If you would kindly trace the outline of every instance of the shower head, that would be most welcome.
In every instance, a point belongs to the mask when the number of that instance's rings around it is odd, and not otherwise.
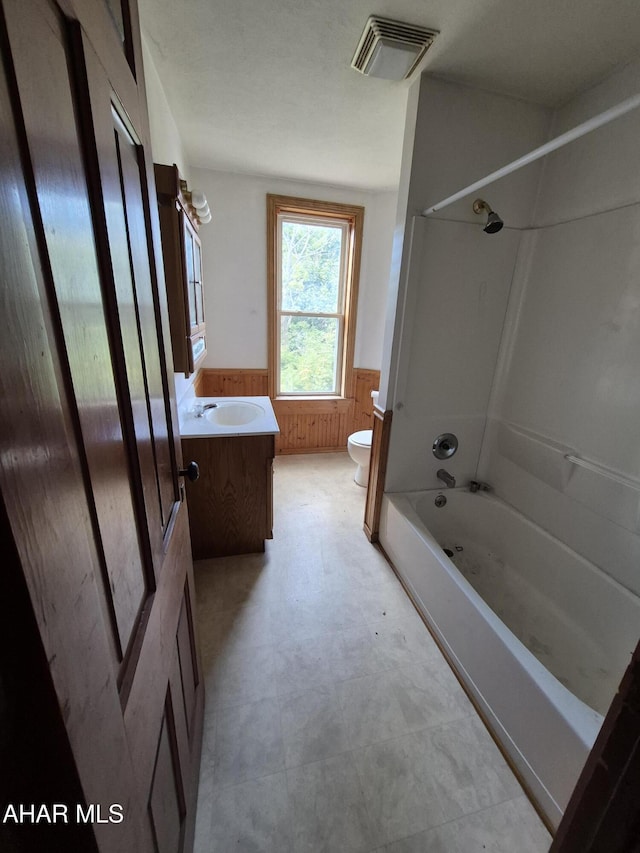
[[[498,214],[494,212],[484,200],[478,198],[473,203],[473,207],[474,213],[479,214],[486,212],[488,216],[487,218],[487,222],[483,230],[487,233],[492,234],[501,230],[504,224],[503,221]]]

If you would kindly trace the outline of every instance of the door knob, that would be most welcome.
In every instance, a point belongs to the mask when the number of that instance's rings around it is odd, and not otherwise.
[[[186,477],[189,481],[194,482],[199,479],[199,466],[195,461],[191,461],[185,468],[179,471],[179,476]]]

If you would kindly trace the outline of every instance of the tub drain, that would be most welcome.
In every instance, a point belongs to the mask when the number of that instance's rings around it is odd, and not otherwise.
[[[443,548],[443,550],[447,556],[451,558],[454,556],[454,552],[451,549],[447,548]]]

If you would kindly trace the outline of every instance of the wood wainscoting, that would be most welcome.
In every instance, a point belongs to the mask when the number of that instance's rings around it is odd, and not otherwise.
[[[373,428],[373,403],[370,392],[379,388],[380,374],[378,370],[354,368],[352,393],[350,397],[327,399],[276,399],[272,401],[281,434],[276,438],[276,454],[284,454],[342,451],[346,450],[348,436],[355,431]],[[196,396],[268,396],[268,370],[262,369],[202,368],[195,382]]]
[[[199,372],[194,385],[196,396],[216,397],[221,396],[268,396],[268,371],[264,369],[220,369],[202,368]]]

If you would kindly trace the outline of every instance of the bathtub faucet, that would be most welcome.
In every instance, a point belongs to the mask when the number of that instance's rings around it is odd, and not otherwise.
[[[491,490],[491,486],[488,483],[472,480],[469,483],[469,488],[470,492],[475,493],[479,491],[484,491],[488,492]]]
[[[455,477],[447,472],[446,470],[442,468],[437,471],[437,478],[444,482],[447,488],[454,488],[456,483]]]

